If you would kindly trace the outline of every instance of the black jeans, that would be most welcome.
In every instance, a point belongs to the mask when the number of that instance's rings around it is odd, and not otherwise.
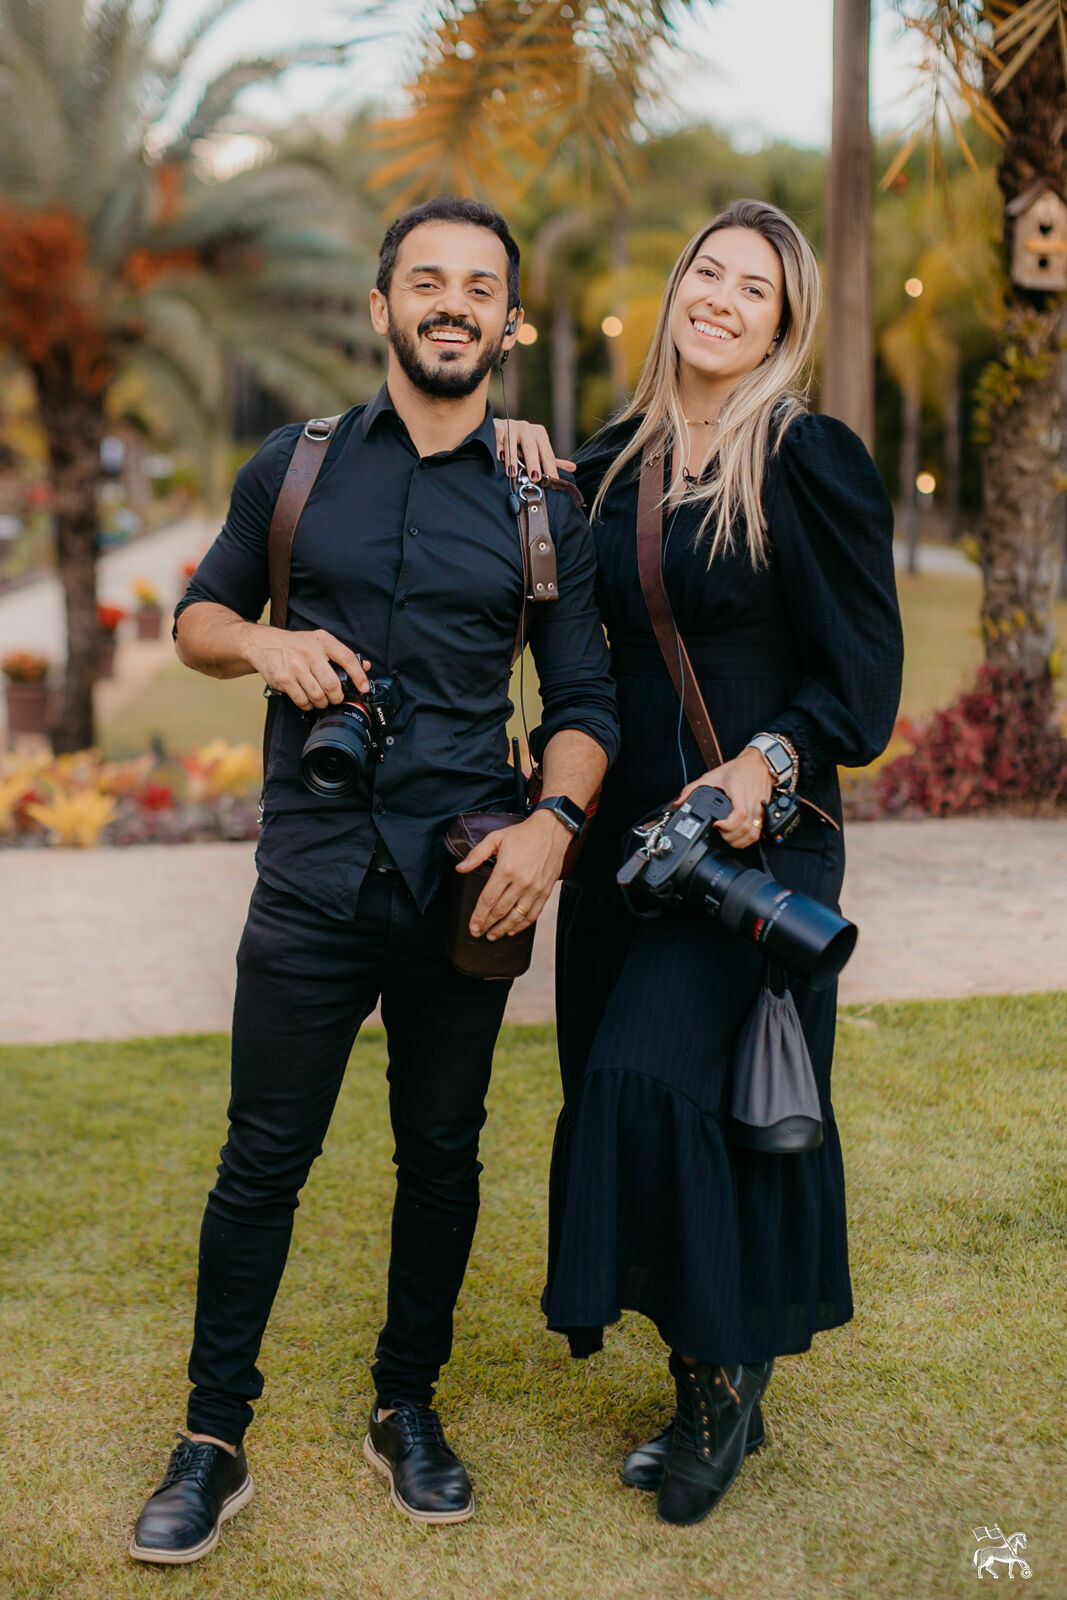
[[[389,1052],[389,1101],[397,1168],[386,1320],[378,1341],[373,1376],[382,1404],[404,1399],[427,1404],[452,1345],[452,1317],[470,1251],[479,1203],[478,1146],[494,1048],[510,984],[462,977],[440,955],[437,910],[421,914],[397,872],[368,874],[351,924],[329,918],[296,897],[258,882],[239,950],[233,1032],[230,1128],[202,1225],[188,1428],[237,1444],[264,1385],[256,1361],[288,1252],[298,1195],[321,1148],[356,1033],[380,996]]]

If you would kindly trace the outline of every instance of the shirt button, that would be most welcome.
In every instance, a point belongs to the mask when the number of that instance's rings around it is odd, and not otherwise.
[[[389,735],[385,737],[384,742],[387,747],[391,747],[395,741],[393,735]]]
[[[407,606],[408,602],[407,596],[400,596],[397,602],[398,608],[403,608]]]
[[[413,537],[418,536],[420,531],[417,526],[411,525],[407,531]]]
[[[387,814],[385,805],[381,803],[377,803],[374,808],[376,814],[381,815]]]

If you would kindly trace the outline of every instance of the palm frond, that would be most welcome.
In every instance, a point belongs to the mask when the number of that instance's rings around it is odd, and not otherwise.
[[[1065,82],[1067,78],[1067,0],[896,0],[903,26],[919,37],[923,47],[921,74],[926,93],[923,110],[880,182],[885,189],[896,181],[926,134],[928,138],[928,176],[932,182],[944,163],[939,131],[944,121],[968,164],[976,167],[976,158],[957,108],[961,107],[979,132],[1001,142],[1009,130],[994,101],[1023,69],[1054,28],[1058,31]]]
[[[437,25],[428,33],[411,82],[412,110],[378,125],[378,149],[393,152],[370,180],[374,189],[404,185],[394,205],[445,188],[464,193],[485,192],[503,202],[520,196],[540,168],[567,143],[575,144],[588,178],[595,170],[621,192],[635,169],[636,153],[632,136],[641,96],[651,86],[655,43],[670,35],[677,6],[589,3],[585,0],[543,0],[520,7],[507,0],[455,0],[433,8]]]

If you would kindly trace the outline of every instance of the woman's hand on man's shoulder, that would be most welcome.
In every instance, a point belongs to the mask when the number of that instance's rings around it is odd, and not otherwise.
[[[516,476],[521,462],[531,480],[536,482],[544,478],[558,478],[561,470],[574,472],[575,462],[557,457],[550,435],[543,426],[520,419],[508,421],[497,418],[494,422],[498,458],[504,462],[509,476]]]

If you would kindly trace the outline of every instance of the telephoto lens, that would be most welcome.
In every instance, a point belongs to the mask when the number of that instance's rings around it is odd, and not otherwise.
[[[652,915],[684,902],[701,906],[726,926],[760,947],[768,958],[807,982],[815,990],[827,987],[840,972],[854,950],[859,930],[838,912],[776,881],[768,874],[750,866],[723,847],[714,824],[730,815],[733,805],[723,790],[701,785],[681,805],[634,829],[642,843],[617,876],[631,907],[643,916]]]
[[[838,976],[854,950],[858,935],[857,927],[831,908],[783,885],[757,869],[744,867],[710,850],[693,870],[686,898],[702,897],[705,908],[729,928],[763,949],[768,958],[806,981],[815,991],[826,987]]]

